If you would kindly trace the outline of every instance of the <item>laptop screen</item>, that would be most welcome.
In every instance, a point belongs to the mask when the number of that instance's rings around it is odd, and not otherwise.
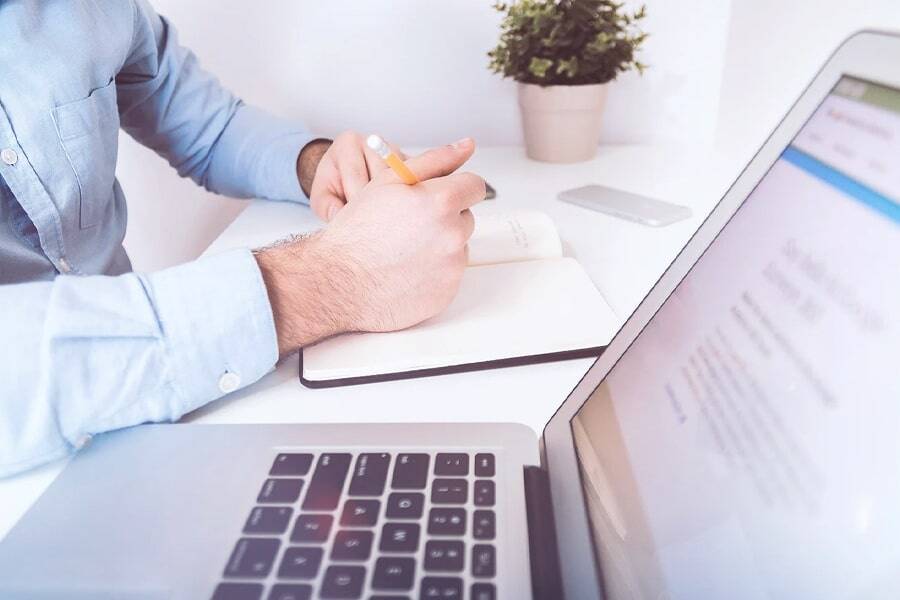
[[[846,76],[840,81],[571,422],[604,592],[609,599],[784,598],[848,598],[895,597],[900,585],[900,91]]]

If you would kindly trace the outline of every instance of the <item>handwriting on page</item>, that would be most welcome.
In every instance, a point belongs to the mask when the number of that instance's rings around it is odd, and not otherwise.
[[[469,266],[562,257],[561,243],[552,220],[545,214],[535,211],[518,211],[514,213],[500,214],[477,214],[475,231],[469,243]]]
[[[524,248],[529,247],[529,240],[527,232],[519,221],[514,218],[511,218],[506,221],[506,225],[508,226],[514,242],[517,246]]]

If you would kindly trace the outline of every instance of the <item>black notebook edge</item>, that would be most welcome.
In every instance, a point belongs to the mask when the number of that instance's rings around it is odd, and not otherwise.
[[[499,359],[439,367],[426,368],[407,371],[325,380],[309,380],[304,377],[303,364],[303,349],[299,354],[299,380],[306,388],[319,389],[428,377],[442,375],[502,368],[586,358],[598,358],[607,346],[597,346],[586,348]]]

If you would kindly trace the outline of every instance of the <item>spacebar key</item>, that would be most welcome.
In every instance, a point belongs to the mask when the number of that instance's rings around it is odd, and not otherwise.
[[[326,453],[319,457],[312,479],[302,506],[303,510],[334,510],[338,505],[351,461],[351,455],[343,453]]]

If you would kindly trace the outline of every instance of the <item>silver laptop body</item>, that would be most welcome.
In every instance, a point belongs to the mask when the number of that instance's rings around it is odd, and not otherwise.
[[[900,335],[900,37],[866,31],[849,38],[834,54],[742,174],[547,425],[540,440],[525,426],[500,424],[346,425],[148,425],[99,436],[76,457],[0,544],[0,598],[180,599],[221,597],[300,598],[610,598],[900,598]]]

